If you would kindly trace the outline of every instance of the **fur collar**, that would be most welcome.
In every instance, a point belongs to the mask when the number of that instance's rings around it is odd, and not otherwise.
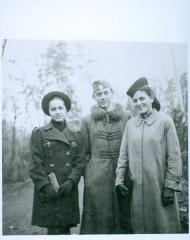
[[[96,105],[93,106],[91,110],[91,114],[94,119],[98,121],[102,120],[105,116],[106,118],[106,114],[108,114],[109,118],[114,121],[116,121],[120,120],[123,116],[124,114],[122,105],[118,103],[114,103],[116,104],[113,104],[113,108],[109,111],[108,112]]]

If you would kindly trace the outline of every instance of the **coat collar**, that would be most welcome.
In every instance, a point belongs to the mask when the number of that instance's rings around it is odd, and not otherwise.
[[[48,139],[52,140],[56,140],[64,142],[68,144],[69,144],[69,142],[75,141],[75,136],[73,132],[69,129],[67,125],[66,126],[64,130],[62,132],[55,128],[53,124],[52,123],[51,121],[49,124],[48,124],[44,127],[45,133],[45,137]]]
[[[151,125],[157,120],[158,116],[158,112],[154,109],[153,111],[148,118],[144,119],[140,117],[142,116],[137,116],[135,120],[137,126],[139,127],[143,122],[150,126]]]
[[[122,119],[123,115],[124,115],[123,108],[120,104],[116,103],[114,105],[113,103],[113,108],[109,111],[108,112],[96,105],[93,106],[91,110],[92,117],[96,120],[101,120],[108,115],[112,120],[117,121],[121,119]]]

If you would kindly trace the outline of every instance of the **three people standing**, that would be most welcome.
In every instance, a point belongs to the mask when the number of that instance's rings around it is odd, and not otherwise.
[[[66,112],[70,110],[71,102],[66,94],[59,92],[52,92],[43,97],[42,106],[43,112],[51,117],[51,122],[46,126],[34,130],[31,137],[31,162],[30,175],[35,185],[32,224],[48,228],[48,234],[70,234],[70,228],[79,223],[78,185],[81,175],[84,175],[83,209],[80,234],[115,234],[128,233],[129,226],[121,227],[121,215],[117,193],[121,193],[124,202],[129,190],[125,185],[126,170],[132,175],[133,187],[130,205],[131,225],[133,233],[179,233],[179,213],[176,192],[182,190],[181,183],[181,174],[182,170],[179,144],[173,121],[169,116],[159,112],[160,105],[148,83],[146,78],[140,78],[129,89],[127,93],[132,99],[137,115],[131,118],[131,114],[123,109],[121,105],[113,101],[113,91],[109,83],[105,81],[94,81],[93,86],[93,97],[96,103],[91,110],[91,114],[82,120],[81,133],[73,133],[67,126],[65,118]],[[53,173],[56,178],[59,186],[56,190],[52,185],[50,177]]]

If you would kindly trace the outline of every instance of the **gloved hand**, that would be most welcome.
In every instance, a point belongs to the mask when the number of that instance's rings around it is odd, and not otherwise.
[[[57,194],[53,187],[49,184],[46,185],[42,188],[40,192],[42,193],[43,197],[43,201],[46,202],[46,203],[56,199],[57,195]]]
[[[128,188],[123,185],[124,184],[120,184],[116,186],[116,191],[123,197],[127,197],[129,193]]]
[[[67,196],[71,193],[72,189],[73,189],[74,183],[71,179],[69,179],[65,181],[60,187],[58,191],[58,196],[64,195]]]
[[[174,190],[169,188],[164,188],[162,195],[162,202],[164,206],[168,206],[169,204],[173,204],[174,200]]]

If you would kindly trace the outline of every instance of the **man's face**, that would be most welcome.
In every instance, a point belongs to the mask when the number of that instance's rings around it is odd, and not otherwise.
[[[112,102],[113,94],[111,89],[109,88],[103,88],[100,84],[99,90],[94,93],[94,98],[99,106],[100,107],[107,110],[110,106]]]

